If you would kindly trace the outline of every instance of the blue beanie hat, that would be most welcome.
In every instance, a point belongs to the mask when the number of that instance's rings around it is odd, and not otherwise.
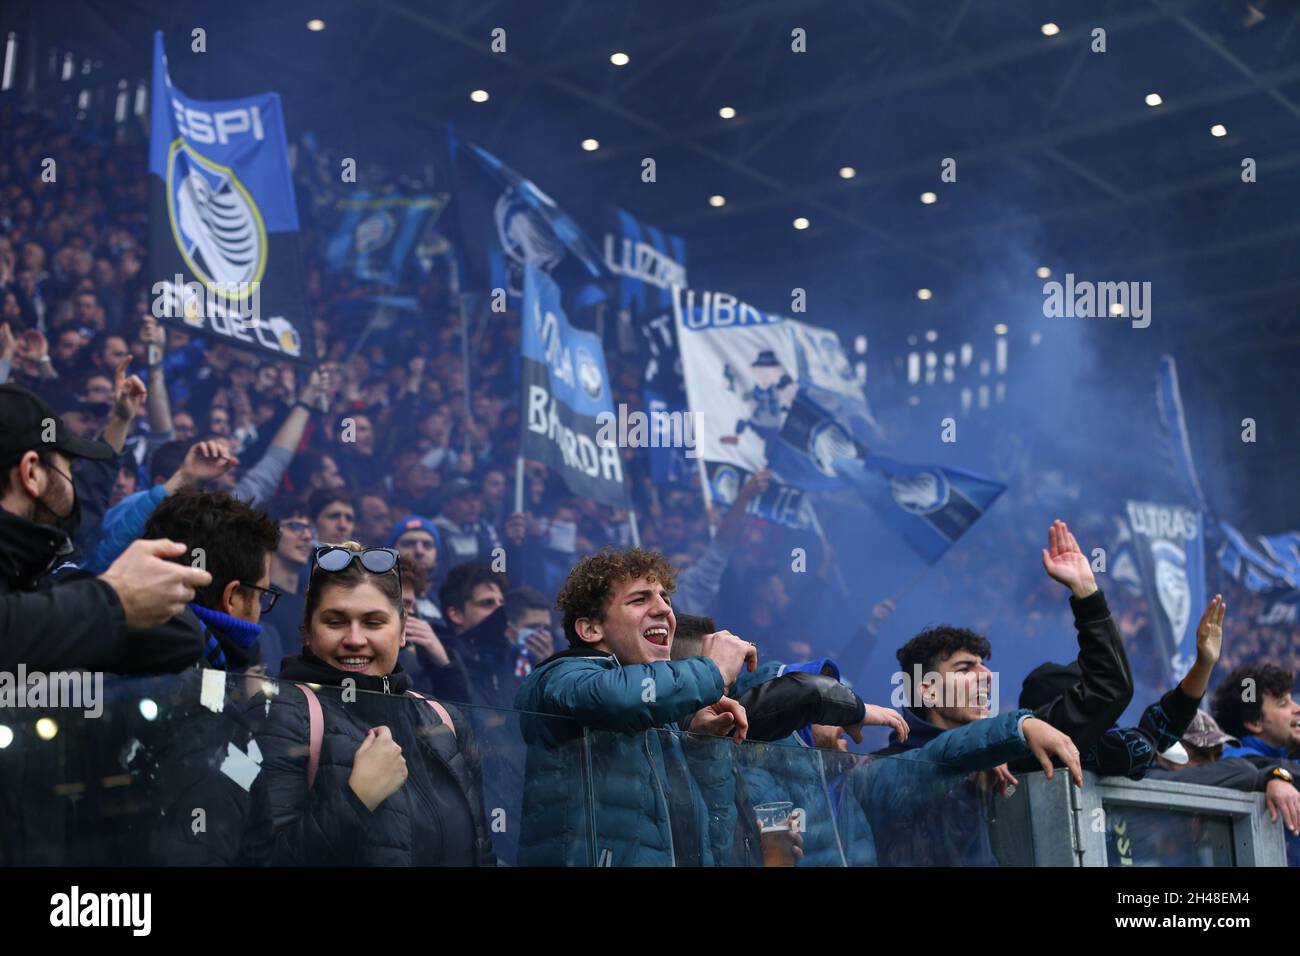
[[[390,531],[388,546],[395,547],[398,539],[406,532],[414,530],[423,530],[433,538],[440,555],[442,550],[441,538],[437,528],[428,518],[414,514],[410,514],[398,521]]]

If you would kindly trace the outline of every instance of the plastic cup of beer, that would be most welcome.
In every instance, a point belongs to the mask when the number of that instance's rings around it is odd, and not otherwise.
[[[762,848],[764,867],[791,867],[795,865],[793,850],[794,836],[791,825],[793,808],[793,802],[784,801],[758,805],[754,809],[760,828],[760,843]]]
[[[770,833],[785,832],[791,829],[791,820],[794,804],[788,800],[758,805],[754,807],[762,833]]]

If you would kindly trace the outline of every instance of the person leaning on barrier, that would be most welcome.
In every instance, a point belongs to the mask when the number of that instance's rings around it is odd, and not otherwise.
[[[385,548],[364,548],[352,541],[316,548],[307,590],[302,655],[283,661],[279,688],[258,739],[263,760],[253,791],[256,825],[271,845],[270,858],[276,865],[494,865],[495,859],[484,813],[479,752],[470,723],[455,707],[410,694],[410,678],[398,662],[405,616],[398,552]]]
[[[1212,704],[1213,713],[1225,730],[1240,738],[1239,746],[1225,746],[1224,757],[1245,759],[1258,766],[1266,766],[1272,762],[1286,761],[1285,768],[1293,775],[1300,774],[1300,768],[1290,757],[1300,743],[1300,707],[1293,695],[1295,674],[1273,663],[1263,662],[1240,666],[1225,676],[1215,693]],[[1300,835],[1289,833],[1287,837],[1288,866],[1300,866]]]
[[[1179,684],[1164,694],[1159,701],[1147,707],[1136,727],[1108,727],[1091,747],[1081,751],[1081,767],[1103,776],[1122,776],[1140,780],[1155,763],[1157,755],[1165,753],[1175,746],[1193,719],[1221,652],[1223,616],[1227,608],[1217,594],[1207,606],[1197,627],[1197,659]],[[1059,689],[1053,682],[1071,679],[1071,675],[1048,675],[1040,670],[1028,676],[1023,686],[1020,701],[1022,707],[1041,708],[1043,699],[1052,697]],[[1008,782],[1015,784],[1014,776]]]
[[[802,809],[801,834],[765,833],[758,835],[759,844],[792,839],[796,846],[759,854],[760,859],[786,855],[792,863],[805,866],[843,866],[847,864],[837,833],[832,789],[849,763],[825,762],[816,749],[844,750],[843,734],[861,743],[863,725],[892,726],[906,739],[908,729],[902,717],[894,710],[867,704],[840,680],[840,670],[832,659],[826,658],[793,664],[765,662],[737,682],[750,688],[738,697],[749,721],[748,742],[738,758],[746,797],[750,805],[786,801]],[[673,644],[673,659],[685,658],[697,652],[705,636],[717,630],[712,618],[678,615],[678,635]],[[753,742],[778,741],[782,746],[758,747]],[[740,832],[737,839],[753,840],[753,833]]]
[[[208,571],[172,560],[189,555],[187,544],[166,539],[136,541],[99,576],[70,567],[58,568],[58,561],[72,552],[70,538],[79,523],[79,509],[70,469],[73,457],[103,460],[113,454],[105,444],[74,437],[42,399],[18,385],[0,385],[0,466],[3,482],[0,518],[0,670],[13,671],[20,662],[33,671],[84,669],[137,674],[174,672],[200,658],[203,642],[198,629],[171,624],[199,589],[211,583]]]
[[[211,698],[214,691],[210,672],[193,668],[157,687],[158,718],[148,726],[132,764],[133,774],[145,784],[149,823],[136,845],[153,865],[225,865],[253,863],[247,831],[249,789],[259,770],[255,734],[264,711],[259,648],[262,615],[276,605],[277,593],[270,588],[269,565],[280,536],[279,526],[263,513],[226,494],[185,490],[165,499],[149,516],[146,535],[182,540],[200,550],[213,581],[199,590],[182,617],[204,634],[203,668],[254,675],[230,688],[220,674],[215,686],[223,690],[220,702]],[[202,826],[195,826],[194,808],[202,808]]]
[[[857,802],[869,824],[878,862],[883,865],[996,865],[987,831],[985,802],[972,775],[1031,755],[1049,776],[1054,774],[1053,759],[1065,764],[1076,784],[1082,785],[1078,751],[1070,738],[1025,708],[991,716],[990,671],[984,663],[992,655],[988,638],[967,629],[941,625],[921,632],[896,652],[909,703],[903,712],[911,734],[904,741],[896,731],[889,746],[874,753],[879,759],[856,768],[848,776],[842,797]],[[849,830],[856,815],[841,811],[839,817],[849,858],[860,856],[855,843],[865,836]]]
[[[701,737],[680,738],[676,730],[743,739],[747,724],[743,709],[724,694],[743,669],[755,667],[755,647],[725,630],[706,636],[699,656],[670,661],[676,622],[670,599],[676,582],[674,568],[658,553],[636,548],[624,551],[607,550],[587,557],[574,567],[557,599],[570,647],[543,661],[525,680],[515,700],[528,749],[519,860],[522,865],[715,865],[728,861],[736,823],[734,766],[729,749]],[[586,808],[593,805],[595,833]]]
[[[1221,787],[1242,791],[1264,793],[1272,823],[1281,818],[1289,837],[1300,833],[1300,792],[1297,788],[1297,777],[1288,761],[1276,759],[1256,762],[1241,756],[1224,757],[1225,745],[1236,753],[1241,747],[1241,741],[1224,732],[1208,711],[1199,709],[1179,742],[1183,753],[1170,752],[1160,755],[1146,778]]]

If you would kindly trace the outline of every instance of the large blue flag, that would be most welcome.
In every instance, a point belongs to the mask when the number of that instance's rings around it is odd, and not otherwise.
[[[869,455],[864,458],[841,457],[834,459],[835,470],[869,503],[881,518],[912,550],[929,563],[935,563],[992,505],[1007,487],[1003,484],[984,476],[958,469],[935,465],[911,465],[877,455]]]
[[[601,342],[597,336],[571,327],[563,309],[559,287],[539,267],[525,263],[521,374],[522,410],[521,456],[547,464],[559,474],[573,494],[621,508],[626,502],[619,444],[601,440],[602,422],[614,417],[613,402]]]
[[[936,465],[912,465],[869,452],[867,443],[875,429],[865,402],[850,393],[805,384],[799,386],[778,435],[767,440],[768,464],[781,482],[807,490],[842,491],[867,504],[922,559],[933,564],[979,519],[1006,489],[1006,484],[968,471]]]
[[[1199,482],[1192,455],[1189,435],[1184,413],[1175,361],[1171,356],[1163,355],[1160,360],[1156,377],[1157,406],[1162,433],[1164,454],[1180,482],[1189,502],[1198,510],[1203,512],[1209,510]]]
[[[312,363],[316,357],[302,271],[298,220],[279,97],[271,93],[224,101],[200,101],[187,96],[170,82],[161,31],[155,33],[149,169],[150,211],[149,279],[155,316],[237,347]]]
[[[408,197],[397,195],[372,196],[368,191],[361,191],[354,197],[340,198],[336,204],[338,218],[333,235],[327,244],[326,257],[329,268],[338,271],[352,271],[358,279],[393,284],[399,283],[411,253],[423,230],[436,221],[447,201],[447,195],[427,195]]]
[[[459,221],[462,241],[460,245],[467,288],[481,291],[502,288],[516,307],[524,296],[525,264],[532,264],[561,285],[565,292],[566,304],[576,308],[594,304],[606,298],[596,282],[605,275],[598,249],[569,215],[541,189],[482,148],[461,139],[449,125],[448,142],[454,188],[452,200]]]

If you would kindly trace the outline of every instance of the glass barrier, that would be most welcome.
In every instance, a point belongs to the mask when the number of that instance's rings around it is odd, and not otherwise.
[[[0,865],[276,865],[737,866],[1256,865],[1284,860],[1279,825],[1265,823],[1259,795],[1205,787],[1089,780],[1082,791],[1072,792],[1066,775],[1019,774],[1018,793],[1002,794],[989,772],[927,760],[924,751],[874,757],[804,746],[797,737],[766,743],[656,729],[638,733],[590,730],[572,719],[328,686],[306,685],[198,669],[159,678],[108,678],[84,707],[0,709]],[[1079,822],[1104,818],[1105,834]]]
[[[516,865],[532,856],[545,862],[550,824],[563,832],[563,863],[586,866],[591,860],[587,764],[582,727],[562,718],[462,705],[435,705],[415,697],[292,683],[198,669],[173,676],[105,679],[94,710],[25,708],[0,710],[0,865]],[[530,740],[539,756],[530,772],[526,762]]]
[[[665,822],[645,828],[638,850],[641,860],[681,866],[717,865],[754,866],[999,865],[991,847],[987,822],[993,791],[989,777],[928,761],[914,751],[904,756],[868,756],[806,747],[793,738],[778,742],[748,742],[738,746],[729,739],[669,731],[648,732],[641,761],[652,772],[651,786],[641,788],[640,818]],[[595,836],[601,847],[617,843],[618,816],[600,812],[598,791]]]

